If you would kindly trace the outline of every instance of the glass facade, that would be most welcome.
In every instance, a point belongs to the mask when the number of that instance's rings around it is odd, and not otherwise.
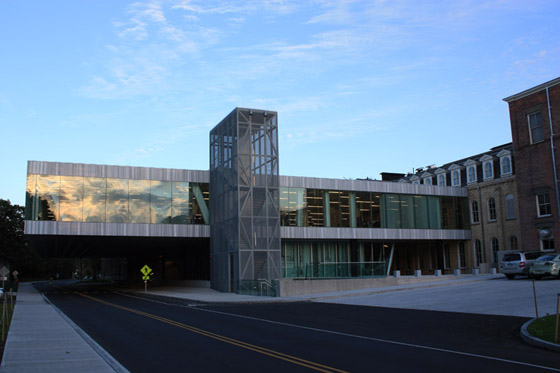
[[[209,200],[209,188],[207,183],[198,183],[108,178],[38,175],[28,175],[26,198],[26,220],[41,220],[87,222],[143,223],[148,224],[209,224],[208,204]]]
[[[282,277],[287,278],[351,278],[386,277],[391,254],[391,245],[383,242],[360,242],[354,243],[347,241],[290,241],[282,241]]]
[[[283,226],[312,227],[386,228],[403,229],[469,229],[465,225],[467,221],[467,199],[462,197],[449,197],[395,194],[382,194],[374,192],[329,191],[325,190],[297,188],[280,188],[281,221]]]

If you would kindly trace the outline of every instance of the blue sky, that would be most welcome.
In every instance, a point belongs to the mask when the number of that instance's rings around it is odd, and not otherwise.
[[[560,76],[560,2],[556,0],[510,1],[310,1],[300,0],[218,1],[17,0],[0,2],[0,198],[24,204],[27,160],[35,160],[208,170],[208,136],[210,129],[236,106],[273,110],[279,112],[280,172],[285,175],[342,178],[380,178],[380,172],[405,172],[428,165],[438,165],[477,154],[511,141],[508,108],[503,98]]]

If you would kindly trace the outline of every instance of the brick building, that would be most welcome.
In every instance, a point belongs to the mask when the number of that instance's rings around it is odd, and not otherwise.
[[[443,267],[450,270],[459,269],[464,273],[470,273],[473,269],[477,269],[482,273],[488,273],[491,268],[498,268],[498,250],[515,250],[519,249],[520,226],[519,211],[517,204],[517,189],[512,142],[492,148],[486,152],[445,164],[438,167],[430,166],[421,168],[397,181],[418,184],[458,187],[468,189],[468,212],[470,227],[472,235],[470,240],[444,245],[443,255],[445,263]],[[451,210],[447,214],[454,214]]]
[[[560,145],[560,77],[506,98],[505,99],[509,106],[511,126],[518,192],[519,221],[522,228],[520,248],[524,250],[538,250],[555,249],[559,251],[560,245],[554,245],[554,237],[560,237],[560,206],[558,176],[560,161],[557,149]]]

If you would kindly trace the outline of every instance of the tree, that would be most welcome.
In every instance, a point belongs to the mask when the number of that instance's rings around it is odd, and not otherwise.
[[[45,268],[45,261],[40,257],[35,249],[26,239],[24,233],[24,207],[17,205],[12,205],[9,200],[0,199],[0,255],[7,259],[12,264],[12,268],[17,270],[21,275],[26,277],[43,275]]]

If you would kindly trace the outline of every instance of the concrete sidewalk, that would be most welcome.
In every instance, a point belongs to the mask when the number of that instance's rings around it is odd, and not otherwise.
[[[126,370],[80,329],[63,315],[51,304],[44,299],[31,283],[20,283],[12,320],[0,367],[1,373],[14,372],[22,373],[27,372],[126,372]]]

